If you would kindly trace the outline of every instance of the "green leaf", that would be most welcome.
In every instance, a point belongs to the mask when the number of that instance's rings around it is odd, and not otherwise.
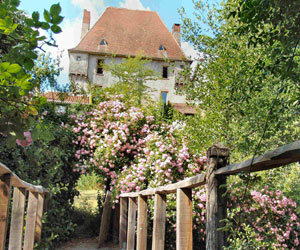
[[[48,12],[45,8],[44,11],[44,18],[46,22],[50,22],[51,20],[50,14],[49,11]]]
[[[53,18],[54,17],[59,15],[61,11],[61,8],[59,4],[60,3],[56,4],[55,4],[51,6],[50,10],[50,14]]]
[[[51,27],[50,26],[49,23],[45,22],[43,22],[41,26],[42,29],[47,30]]]
[[[40,21],[39,20],[39,12],[36,11],[32,13],[32,19],[36,22]]]
[[[20,0],[11,0],[10,2],[13,6],[18,7],[20,3]]]
[[[9,62],[4,62],[0,64],[0,66],[3,70],[7,70],[10,64]]]
[[[32,106],[29,106],[30,114],[34,115],[34,116],[38,115],[38,112],[36,108]]]
[[[52,23],[54,24],[58,24],[62,22],[64,18],[65,17],[60,16],[56,16],[52,18]]]
[[[21,70],[21,66],[17,64],[12,64],[8,67],[7,72],[12,73],[17,73]]]
[[[60,27],[56,25],[52,25],[51,28],[52,31],[57,34],[58,33],[60,33],[62,31]]]
[[[29,51],[29,53],[27,53],[28,57],[32,59],[37,59],[38,57],[36,53],[32,51]]]
[[[26,24],[31,27],[34,26],[34,23],[32,19],[28,18],[26,18],[25,21]]]
[[[27,70],[31,70],[33,68],[34,64],[33,60],[29,58],[26,58],[24,64],[25,69]]]

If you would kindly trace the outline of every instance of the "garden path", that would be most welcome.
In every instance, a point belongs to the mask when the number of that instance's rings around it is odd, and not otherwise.
[[[118,246],[114,244],[110,243],[106,243],[104,246],[99,249],[97,246],[97,238],[90,238],[86,239],[76,239],[68,242],[56,250],[117,250],[118,248]]]

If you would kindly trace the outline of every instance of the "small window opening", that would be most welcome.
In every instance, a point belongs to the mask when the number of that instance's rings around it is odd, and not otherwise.
[[[103,68],[104,60],[102,59],[98,59],[97,64],[97,74],[103,74]]]
[[[81,61],[81,56],[77,56],[76,59],[76,61]]]
[[[183,69],[184,69],[184,65],[180,65],[180,68]]]
[[[102,42],[101,40],[100,45],[108,45],[105,39],[102,39]]]
[[[167,104],[167,96],[168,92],[161,92],[161,97],[163,104]]]
[[[162,45],[160,45],[159,48],[160,51],[163,51],[167,49]]]
[[[164,66],[166,67],[163,67],[163,72],[162,77],[164,78],[168,78],[168,67]]]

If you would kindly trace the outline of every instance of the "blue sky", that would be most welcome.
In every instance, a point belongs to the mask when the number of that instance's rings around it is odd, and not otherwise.
[[[53,0],[44,0],[40,1],[34,0],[21,0],[20,9],[27,11],[30,15],[34,11],[38,11],[42,13],[44,9],[49,9],[51,5],[59,2],[62,8],[62,14],[65,18],[61,26],[63,32],[55,36],[58,45],[58,49],[50,48],[46,50],[54,56],[62,50],[61,66],[64,68],[60,77],[59,78],[59,83],[63,84],[68,82],[68,65],[69,63],[67,50],[78,45],[81,29],[83,10],[84,9],[91,11],[91,26],[95,23],[107,7],[111,6],[116,7],[121,7],[131,9],[145,9],[155,11],[157,11],[160,16],[169,29],[171,30],[173,23],[181,23],[180,15],[178,13],[178,8],[184,7],[189,16],[191,16],[193,11],[193,5],[192,0],[59,0],[61,1]],[[196,52],[193,49],[188,43],[183,43],[182,48],[187,55],[194,57]]]

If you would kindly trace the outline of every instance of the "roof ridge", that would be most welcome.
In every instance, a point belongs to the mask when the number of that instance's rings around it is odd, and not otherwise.
[[[134,9],[130,9],[122,7],[119,7],[109,6],[105,9],[113,8],[114,9],[122,9],[132,11],[142,11],[151,12],[155,12],[157,11],[150,10],[144,9],[146,10]]]

